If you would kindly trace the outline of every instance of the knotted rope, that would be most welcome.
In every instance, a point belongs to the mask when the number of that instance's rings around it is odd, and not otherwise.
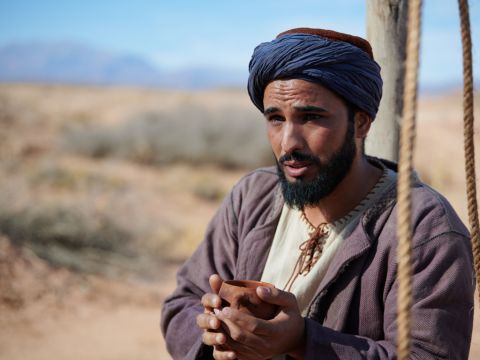
[[[322,223],[315,227],[306,217],[304,212],[302,210],[302,217],[305,219],[312,231],[309,234],[309,238],[299,245],[300,254],[295,265],[292,273],[284,287],[283,291],[290,291],[294,283],[299,276],[309,273],[322,254],[325,240],[329,233],[328,227],[328,223]]]
[[[397,304],[398,312],[397,319],[398,327],[397,350],[399,360],[404,360],[408,359],[410,347],[410,340],[412,292],[412,250],[411,239],[412,235],[411,216],[411,190],[413,166],[413,155],[415,136],[415,122],[417,103],[417,86],[421,24],[421,0],[411,0],[408,5],[408,16],[405,81],[403,111],[403,117],[401,126],[398,180],[398,236],[399,240],[398,247],[398,295]]]
[[[474,116],[473,93],[472,51],[469,15],[468,0],[458,0],[461,24],[461,33],[463,53],[463,80],[464,84],[463,97],[464,127],[464,145],[465,161],[466,181],[468,212],[473,254],[477,283],[477,289],[480,289],[480,250],[479,227],[478,211],[476,191],[475,159],[474,140]]]

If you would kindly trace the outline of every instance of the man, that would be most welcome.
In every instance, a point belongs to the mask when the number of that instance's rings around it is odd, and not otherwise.
[[[382,84],[379,65],[374,61],[368,41],[353,36],[324,30],[300,28],[281,33],[275,40],[257,46],[250,63],[249,93],[253,102],[266,118],[268,137],[277,161],[277,167],[256,170],[242,179],[224,201],[208,228],[204,241],[178,272],[178,287],[163,305],[162,327],[170,354],[177,359],[261,359],[293,357],[299,359],[396,359],[396,309],[397,291],[396,268],[396,165],[364,155],[363,143],[379,106]],[[469,235],[450,205],[442,196],[415,179],[413,187],[413,291],[411,357],[417,359],[467,359],[471,337],[474,287]],[[221,301],[217,294],[223,279],[251,279],[274,283],[276,289],[258,288],[257,294],[263,301],[278,305],[278,314],[272,320],[261,320],[228,307],[221,309]]]

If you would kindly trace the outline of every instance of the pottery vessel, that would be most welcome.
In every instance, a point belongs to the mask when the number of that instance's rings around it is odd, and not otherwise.
[[[274,285],[264,282],[249,280],[231,280],[229,281],[224,281],[222,284],[218,294],[222,300],[222,307],[228,306],[262,319],[267,320],[272,319],[276,314],[278,309],[276,305],[263,302],[256,294],[256,288],[260,286],[274,288]]]

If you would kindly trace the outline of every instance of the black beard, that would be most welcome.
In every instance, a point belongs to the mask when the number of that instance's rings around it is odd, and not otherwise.
[[[280,180],[283,196],[286,203],[289,207],[302,210],[307,206],[314,206],[322,199],[329,195],[345,177],[352,165],[356,152],[356,147],[354,139],[354,129],[353,122],[349,121],[347,131],[344,142],[339,150],[333,154],[327,162],[323,163],[317,158],[311,155],[302,153],[295,151],[289,154],[283,156],[277,160],[277,170]],[[311,162],[317,167],[318,171],[315,177],[310,180],[299,178],[294,182],[289,182],[286,177],[282,165],[284,162],[290,160],[307,161]]]

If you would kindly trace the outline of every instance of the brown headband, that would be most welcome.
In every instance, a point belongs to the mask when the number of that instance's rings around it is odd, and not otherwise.
[[[283,32],[277,35],[277,38],[283,35],[287,34],[296,33],[300,33],[320,36],[326,38],[336,41],[341,41],[349,43],[359,48],[365,52],[369,55],[371,59],[374,59],[372,49],[370,43],[366,40],[360,37],[338,32],[331,30],[318,29],[308,28],[295,28]]]

